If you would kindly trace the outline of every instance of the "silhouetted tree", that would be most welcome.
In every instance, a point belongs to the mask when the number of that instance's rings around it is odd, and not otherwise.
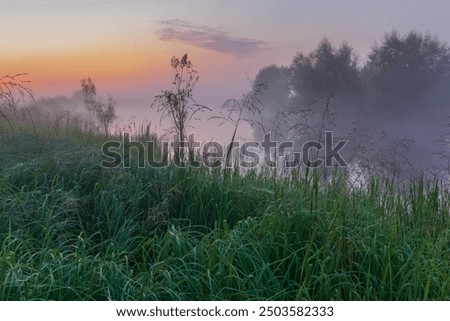
[[[365,65],[361,67],[353,49],[346,42],[336,48],[326,39],[322,40],[315,50],[307,54],[299,53],[295,56],[289,69],[290,75],[285,75],[285,68],[271,66],[261,69],[254,83],[265,83],[269,88],[260,99],[271,113],[265,112],[265,129],[271,130],[271,124],[278,128],[277,132],[301,146],[305,139],[320,139],[324,129],[332,129],[337,136],[372,137],[385,137],[388,146],[392,146],[387,154],[385,148],[381,148],[380,158],[364,155],[364,148],[357,146],[349,152],[352,159],[371,159],[383,167],[390,160],[396,166],[402,167],[408,164],[404,159],[409,159],[411,168],[424,168],[437,165],[431,157],[433,153],[442,148],[437,141],[441,138],[441,143],[447,148],[444,152],[448,154],[448,137],[445,133],[444,125],[450,109],[450,48],[446,43],[427,33],[423,34],[415,31],[402,35],[396,32],[387,33],[377,45],[373,46]],[[286,105],[291,107],[283,111],[282,105]],[[260,137],[261,132],[255,131],[255,136]],[[281,123],[285,129],[279,130]]]
[[[284,121],[283,117],[277,117],[282,115],[286,108],[291,105],[291,101],[292,91],[289,82],[290,73],[289,68],[283,67],[279,67],[275,65],[271,65],[261,69],[258,73],[253,82],[253,90],[259,89],[261,93],[259,97],[261,113],[263,117],[263,127],[265,131],[271,131],[274,136],[282,135],[282,130],[278,121]],[[254,129],[256,138],[262,138],[263,132],[262,134],[261,126],[255,126]],[[260,88],[262,84],[263,88]]]
[[[342,43],[339,48],[334,48],[327,39],[323,39],[319,44],[316,49],[307,55],[299,53],[295,56],[293,62],[290,67],[291,71],[291,84],[298,96],[300,103],[307,104],[317,100],[326,101],[330,96],[334,96],[344,100],[354,99],[358,97],[361,88],[360,81],[357,56],[352,48],[346,43]]]
[[[262,93],[261,102],[264,108],[268,110],[273,110],[277,111],[281,106],[289,104],[288,103],[291,92],[289,81],[289,77],[290,73],[288,68],[284,67],[279,67],[275,65],[271,65],[261,69],[258,73],[253,82],[254,86],[263,85],[266,87],[265,91]]]
[[[108,93],[106,101],[104,101],[101,98],[96,100],[94,109],[96,114],[97,119],[103,129],[106,136],[110,135],[111,126],[117,118],[116,111],[116,102],[114,98]]]
[[[84,98],[84,101],[89,114],[90,119],[92,122],[92,113],[95,113],[96,97],[97,92],[95,84],[92,81],[90,77],[89,78],[81,80],[81,85]]]
[[[108,93],[106,101],[101,97],[97,97],[97,92],[95,84],[92,82],[91,78],[81,80],[81,85],[85,103],[89,113],[89,115],[94,114],[102,129],[103,129],[106,136],[109,136],[111,127],[114,122],[117,118],[116,111],[116,102],[114,98]]]
[[[424,34],[414,31],[401,35],[394,31],[385,35],[380,44],[374,46],[368,57],[368,61],[364,69],[364,77],[366,84],[366,93],[370,108],[376,111],[382,111],[386,116],[396,118],[405,116],[405,111],[412,112],[430,112],[430,102],[435,107],[444,103],[448,105],[450,84],[450,51],[448,45],[428,33]]]

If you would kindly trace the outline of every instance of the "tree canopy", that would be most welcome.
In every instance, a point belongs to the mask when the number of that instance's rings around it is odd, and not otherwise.
[[[302,103],[310,103],[316,100],[320,100],[331,95],[334,96],[355,96],[359,94],[360,86],[358,62],[357,56],[352,48],[348,44],[344,42],[337,48],[333,47],[328,39],[323,39],[319,44],[316,49],[308,54],[298,53],[294,58],[290,67],[291,73],[290,83],[301,99]]]
[[[432,101],[434,105],[443,103],[450,98],[446,86],[450,85],[450,51],[448,45],[437,38],[428,33],[424,34],[414,31],[402,35],[394,31],[385,35],[381,42],[373,47],[363,71],[367,94],[371,107],[396,116],[406,108],[410,110],[420,107],[424,111],[432,107],[428,104]]]

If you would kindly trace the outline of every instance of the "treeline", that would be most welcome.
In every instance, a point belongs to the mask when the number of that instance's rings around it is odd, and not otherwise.
[[[443,141],[450,112],[450,49],[447,43],[430,34],[414,31],[404,34],[393,31],[384,35],[371,49],[367,57],[361,58],[355,50],[345,42],[336,47],[328,39],[323,39],[314,50],[308,53],[299,52],[293,58],[291,65],[286,67],[273,65],[261,69],[254,80],[254,86],[266,85],[261,100],[264,110],[264,123],[266,131],[275,131],[285,137],[299,135],[299,129],[308,127],[305,120],[300,126],[298,122],[301,117],[280,117],[287,114],[302,111],[302,116],[309,112],[316,112],[322,116],[325,107],[331,108],[327,112],[335,115],[333,122],[337,130],[343,132],[354,127],[365,134],[374,135],[386,134],[391,139],[411,139],[411,161],[424,166],[430,165],[433,154],[446,148]],[[256,136],[260,135],[261,131],[256,131]],[[279,125],[284,122],[283,128]]]
[[[328,39],[323,39],[314,50],[306,54],[302,52],[298,53],[289,67],[268,66],[260,70],[255,80],[256,84],[264,83],[269,87],[264,99],[265,106],[275,110],[289,98],[296,104],[305,106],[317,101],[326,100],[331,94],[335,99],[335,103],[343,104],[359,105],[360,112],[369,110],[385,113],[390,116],[399,117],[405,116],[403,111],[422,110],[428,112],[433,111],[426,107],[441,105],[448,105],[450,101],[450,49],[447,43],[428,33],[424,34],[414,31],[402,35],[394,31],[385,35],[380,43],[373,46],[371,51],[363,63],[356,52],[346,41],[338,47],[333,46]],[[276,99],[282,97],[286,100]]]

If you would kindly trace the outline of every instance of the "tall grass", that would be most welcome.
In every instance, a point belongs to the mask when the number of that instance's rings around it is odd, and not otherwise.
[[[68,129],[66,135],[51,135],[45,126],[37,124],[34,131],[19,130],[0,136],[0,243],[0,300],[446,300],[450,299],[450,201],[448,188],[438,181],[417,180],[399,189],[393,180],[374,178],[362,188],[349,188],[344,174],[336,175],[325,185],[317,172],[279,176],[269,170],[251,171],[225,177],[220,171],[210,171],[203,168],[100,168],[102,136]]]

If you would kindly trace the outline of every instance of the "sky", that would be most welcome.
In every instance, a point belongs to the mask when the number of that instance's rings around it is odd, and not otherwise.
[[[346,40],[359,53],[362,61],[375,43],[384,33],[394,30],[406,32],[412,29],[423,32],[427,31],[450,43],[450,1],[442,0],[381,0],[375,1],[353,0],[344,1],[322,0],[313,1],[293,0],[248,0],[244,1],[222,0],[193,1],[160,0],[91,0],[0,0],[0,75],[22,73],[27,73],[31,88],[37,97],[68,95],[79,89],[81,79],[91,77],[100,92],[109,92],[123,99],[149,99],[171,85],[170,57],[187,53],[200,77],[195,93],[202,103],[219,106],[226,98],[237,97],[249,88],[249,80],[263,67],[271,64],[289,65],[297,52],[311,50],[326,36],[334,45]]]

